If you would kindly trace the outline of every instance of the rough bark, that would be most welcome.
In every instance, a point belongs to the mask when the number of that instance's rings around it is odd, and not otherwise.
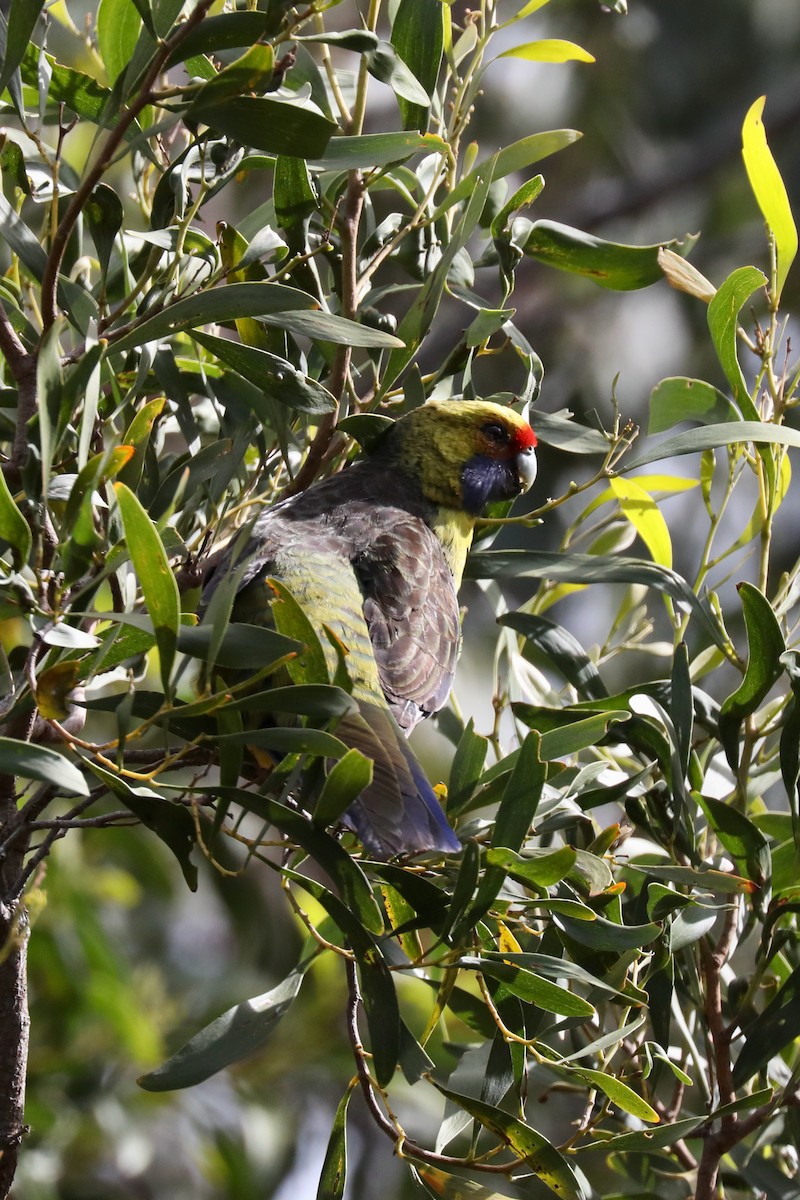
[[[25,837],[17,837],[10,845],[0,868],[0,1200],[5,1200],[10,1192],[16,1170],[20,1145],[25,1134],[24,1113],[29,1034],[29,1018],[27,998],[27,949],[29,928],[26,910],[16,893],[25,849]],[[14,778],[0,775],[0,834],[4,842],[18,819]]]
[[[29,1030],[26,969],[28,934],[27,915],[23,906],[19,904],[11,908],[3,904],[0,919],[0,935],[3,947],[3,958],[0,968],[0,1196],[3,1200],[9,1195],[16,1170],[20,1145],[25,1134],[24,1113]]]

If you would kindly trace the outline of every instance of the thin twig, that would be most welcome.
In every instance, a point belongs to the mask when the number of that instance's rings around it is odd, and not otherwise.
[[[175,50],[203,19],[214,0],[198,0],[197,5],[184,23],[179,26],[171,36],[163,41],[156,52],[137,94],[128,107],[123,110],[116,126],[112,129],[92,167],[87,171],[75,192],[55,232],[42,280],[42,319],[44,332],[52,326],[57,316],[57,290],[58,276],[68,243],[77,222],[96,185],[102,178],[129,128],[144,108],[151,102],[153,86]]]

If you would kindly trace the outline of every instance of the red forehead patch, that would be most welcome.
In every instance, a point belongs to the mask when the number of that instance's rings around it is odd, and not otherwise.
[[[533,430],[529,425],[514,426],[513,439],[514,448],[518,451],[524,451],[532,448],[537,445],[537,438]]]

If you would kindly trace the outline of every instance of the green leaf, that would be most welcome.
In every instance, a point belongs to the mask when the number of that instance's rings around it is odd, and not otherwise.
[[[145,455],[154,427],[166,404],[166,396],[158,396],[142,405],[132,419],[123,437],[123,445],[133,447],[134,452],[129,461],[122,466],[119,472],[119,481],[135,491],[140,481],[144,465]]]
[[[81,118],[104,127],[110,124],[117,110],[111,105],[112,92],[98,83],[92,76],[58,63],[51,55],[44,55],[50,74],[48,97],[49,102],[62,103]],[[40,52],[37,46],[29,43],[20,67],[23,81],[33,87],[38,89],[40,62]],[[138,124],[134,123],[128,133],[130,138],[140,132]]]
[[[293,37],[292,41],[299,43],[315,43],[332,45],[362,53],[375,48],[379,40],[377,34],[367,29],[348,29],[337,31],[330,31]]]
[[[606,735],[610,726],[629,719],[627,715],[616,710],[611,710],[582,716],[579,709],[568,714],[561,709],[557,713],[521,702],[512,702],[512,709],[516,718],[540,733],[542,741],[541,750],[543,761],[550,762],[578,752],[582,749],[597,745]]]
[[[199,55],[215,55],[219,52],[248,47],[279,31],[283,17],[280,4],[271,4],[265,11],[243,10],[207,16],[185,36],[170,56],[169,63],[174,64]]]
[[[265,318],[293,310],[313,308],[317,302],[303,291],[274,283],[245,282],[216,287],[171,303],[152,316],[146,317],[121,336],[115,337],[113,333],[108,337],[115,351],[122,352],[200,325],[231,321],[245,317]]]
[[[123,220],[123,208],[117,192],[107,184],[101,182],[94,189],[83,210],[87,225],[96,249],[102,273],[107,273],[110,257]],[[125,0],[129,7],[131,0]]]
[[[502,847],[492,847],[487,850],[486,861],[491,865],[500,867],[513,878],[537,889],[545,889],[562,880],[569,874],[576,861],[576,852],[571,846],[563,846],[553,850],[542,848],[532,849],[523,856]]]
[[[194,330],[192,338],[216,357],[270,396],[291,408],[314,414],[319,414],[336,410],[336,400],[323,386],[300,371],[287,360],[257,348]]]
[[[317,340],[355,347],[381,349],[400,349],[404,343],[400,338],[383,331],[331,313],[318,311],[294,311],[282,313],[271,314],[262,318],[266,324],[281,328],[291,333]]]
[[[31,529],[15,502],[6,482],[5,476],[0,470],[0,538],[11,544],[14,567],[18,570],[27,563],[32,543]]]
[[[433,1080],[434,1085],[448,1099],[468,1113],[514,1151],[522,1159],[535,1175],[563,1200],[586,1200],[586,1194],[581,1184],[567,1161],[550,1142],[529,1125],[502,1110],[477,1099],[451,1090]]]
[[[16,776],[45,783],[53,787],[61,794],[84,796],[89,796],[89,787],[77,767],[64,756],[47,747],[0,736],[0,774]]]
[[[513,963],[481,959],[481,972],[499,980],[507,991],[528,1003],[546,1011],[569,1017],[592,1017],[595,1012],[594,1006],[573,992],[538,976],[533,972]]]
[[[150,1092],[161,1092],[193,1086],[261,1049],[298,994],[306,971],[311,961],[310,957],[270,991],[234,1006],[194,1036],[162,1065],[136,1080],[140,1087]]]
[[[653,390],[650,397],[648,436],[663,432],[683,421],[699,421],[704,424],[713,425],[737,420],[739,415],[734,405],[721,391],[704,381],[682,377],[673,377],[662,380]]]
[[[430,103],[430,97],[404,61],[396,53],[391,43],[381,40],[375,49],[367,52],[364,57],[369,73],[375,78],[391,87],[399,99],[403,99],[409,104],[426,108]]]
[[[557,64],[573,61],[589,63],[595,62],[594,56],[578,45],[572,42],[560,39],[542,39],[512,47],[498,55],[498,59],[512,57],[534,62]]]
[[[733,1074],[733,1084],[737,1089],[768,1065],[769,1061],[800,1036],[800,968],[795,968],[772,1001],[745,1027],[745,1042],[734,1065]]]
[[[693,429],[667,438],[645,452],[626,461],[619,469],[626,474],[643,466],[665,459],[692,453],[699,453],[712,449],[746,444],[750,442],[781,445],[800,448],[800,431],[760,421],[744,420],[714,425],[708,428]]]
[[[541,741],[538,733],[532,732],[525,737],[501,798],[492,834],[492,847],[516,852],[527,836],[536,813],[546,778],[546,767],[540,756]],[[473,924],[486,913],[500,891],[506,875],[504,865],[490,863],[486,869],[471,911],[471,919]]]
[[[202,86],[193,101],[192,108],[195,112],[210,107],[215,107],[228,101],[249,93],[268,91],[272,85],[275,65],[275,57],[272,45],[256,42],[238,58],[224,67]]]
[[[515,630],[526,640],[525,655],[531,657],[528,647],[534,648],[544,655],[560,672],[566,681],[573,686],[582,698],[600,700],[609,695],[596,667],[572,633],[544,617],[520,611],[501,615],[497,623]]]
[[[431,96],[435,91],[443,56],[444,42],[444,21],[451,19],[439,0],[400,0],[393,20],[391,39],[398,56],[409,68],[427,96]],[[427,102],[416,104],[400,95],[399,104],[404,129],[423,129],[427,128],[429,107]]]
[[[358,750],[353,748],[335,763],[328,773],[314,808],[314,821],[323,826],[334,824],[372,780],[374,766],[373,762]]]
[[[698,802],[706,814],[710,825],[726,850],[734,857],[745,861],[749,877],[760,887],[768,886],[771,876],[771,858],[768,840],[749,818],[729,804],[713,798],[697,795]]]
[[[120,800],[145,826],[153,831],[169,848],[177,859],[187,884],[191,891],[196,891],[198,884],[198,871],[190,856],[196,842],[195,824],[191,813],[185,806],[171,802],[148,787],[134,787],[120,776],[91,760],[89,765],[94,774],[106,784],[110,792]]]
[[[730,872],[724,872],[705,866],[694,867],[674,866],[628,862],[624,869],[643,873],[655,879],[664,879],[684,886],[717,893],[730,894],[752,891],[752,885],[749,880]]]
[[[138,41],[143,19],[132,0],[100,0],[97,10],[96,27],[100,51],[110,83],[114,84],[117,79],[129,66]]]
[[[546,975],[556,979],[573,979],[584,984],[590,988],[598,989],[606,994],[633,999],[630,993],[630,983],[625,983],[624,989],[615,987],[594,975],[582,967],[566,959],[538,953],[518,953],[484,952],[479,960],[463,960],[473,969],[479,969],[476,964],[486,958],[519,964],[539,974]],[[642,1004],[646,1003],[646,994],[640,993],[635,1003]]]
[[[570,1074],[578,1078],[589,1086],[600,1090],[620,1109],[643,1121],[658,1123],[661,1119],[652,1106],[617,1077],[601,1071],[584,1068],[571,1069]]]
[[[316,159],[323,155],[337,126],[309,99],[272,94],[258,97],[242,96],[226,99],[222,105],[199,103],[190,106],[189,114],[218,132],[233,138],[245,145],[265,153],[294,155],[308,159]]]
[[[218,796],[224,801],[238,804],[246,811],[273,825],[303,848],[329,876],[342,897],[338,903],[348,915],[344,921],[336,905],[329,909],[340,928],[350,939],[357,954],[366,954],[374,945],[367,931],[379,934],[383,931],[383,920],[380,909],[373,895],[370,883],[361,867],[340,845],[336,840],[297,810],[291,809],[269,797],[233,787],[211,787],[198,790]],[[311,882],[300,876],[299,880],[305,888]],[[328,904],[327,894],[324,903]]]
[[[178,649],[182,653],[208,662],[212,646],[214,650],[213,661],[222,667],[240,670],[252,670],[255,662],[261,667],[282,661],[287,655],[296,655],[304,649],[303,644],[268,628],[242,623],[230,623],[222,636],[221,644],[217,645],[217,632],[208,626],[193,627],[181,626],[178,636]]]
[[[8,86],[19,67],[31,42],[31,36],[44,6],[44,0],[11,0],[8,11],[7,28],[5,34],[5,46],[2,67],[0,71],[0,93]]]
[[[297,684],[328,684],[330,680],[325,651],[317,633],[303,609],[286,584],[279,580],[269,579],[266,584],[274,591],[276,599],[272,601],[272,611],[276,626],[280,633],[305,644],[304,652],[286,666],[292,681]]]
[[[660,925],[652,922],[642,925],[620,925],[599,916],[594,922],[585,922],[557,913],[554,917],[555,924],[572,940],[581,945],[596,951],[607,951],[622,953],[648,945],[660,935],[662,930]]]
[[[402,162],[419,152],[447,154],[447,143],[438,135],[413,132],[387,132],[348,137],[344,136],[334,138],[330,141],[324,154],[313,161],[312,166],[322,170],[344,170],[384,166],[393,163]]]
[[[153,626],[159,653],[161,678],[165,691],[169,695],[171,671],[177,647],[177,640],[181,617],[179,592],[161,537],[135,494],[122,483],[115,483],[114,488],[121,514],[127,545]]]
[[[473,721],[471,717],[460,738],[451,766],[447,800],[450,814],[458,814],[462,803],[468,802],[479,780],[485,761],[488,748],[488,738],[475,734]]]
[[[254,730],[245,730],[219,736],[219,740],[227,740],[281,753],[305,753],[320,757],[343,758],[347,752],[347,746],[333,735],[324,731],[311,728],[295,727],[279,728],[271,726]]]
[[[337,1108],[323,1164],[318,1187],[316,1200],[343,1200],[347,1174],[347,1143],[346,1128],[347,1110],[353,1090],[352,1084],[345,1093]]]
[[[705,1115],[686,1118],[666,1124],[657,1129],[648,1129],[607,1138],[600,1138],[581,1146],[581,1155],[594,1152],[601,1152],[605,1157],[620,1153],[633,1153],[649,1155],[655,1150],[671,1148],[679,1139],[690,1137],[697,1128],[706,1123],[709,1118]]]
[[[738,584],[748,641],[748,659],[744,676],[738,688],[726,698],[722,705],[719,721],[720,737],[728,759],[734,769],[738,763],[738,731],[743,720],[757,709],[782,671],[781,657],[786,648],[781,628],[768,600],[754,585],[743,582]]]
[[[341,688],[324,684],[297,684],[289,686],[273,688],[267,691],[248,694],[226,702],[227,709],[249,713],[264,712],[305,715],[316,719],[335,720],[358,711],[358,706],[351,696]]]
[[[762,119],[766,97],[762,96],[752,104],[745,118],[742,130],[742,153],[750,184],[762,214],[774,238],[777,263],[775,302],[780,297],[787,274],[797,253],[798,245],[798,235],[785,185],[768,145]]]
[[[583,275],[603,287],[615,290],[632,290],[642,288],[661,280],[662,274],[657,255],[662,245],[633,246],[609,242],[568,226],[548,220],[540,220],[532,225],[522,248],[526,255],[554,267]],[[683,242],[674,240],[664,244],[678,252],[690,247],[689,239]]]
[[[763,288],[767,281],[763,273],[755,267],[746,266],[737,269],[726,279],[709,304],[707,314],[708,325],[718,358],[732,389],[734,398],[746,421],[754,422],[759,418],[749,393],[738,358],[738,319],[741,308],[754,293]]]
[[[9,203],[4,194],[0,193],[0,237],[19,258],[20,262],[33,278],[40,283],[43,276],[47,260],[47,256],[39,241]]]

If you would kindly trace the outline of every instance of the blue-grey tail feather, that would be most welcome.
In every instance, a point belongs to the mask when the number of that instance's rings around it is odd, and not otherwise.
[[[435,793],[388,709],[362,700],[359,714],[348,715],[338,725],[336,731],[341,740],[365,753],[374,763],[373,780],[348,810],[347,817],[369,855],[383,860],[402,855],[409,856],[424,853],[457,853],[463,848],[449,825]]]

